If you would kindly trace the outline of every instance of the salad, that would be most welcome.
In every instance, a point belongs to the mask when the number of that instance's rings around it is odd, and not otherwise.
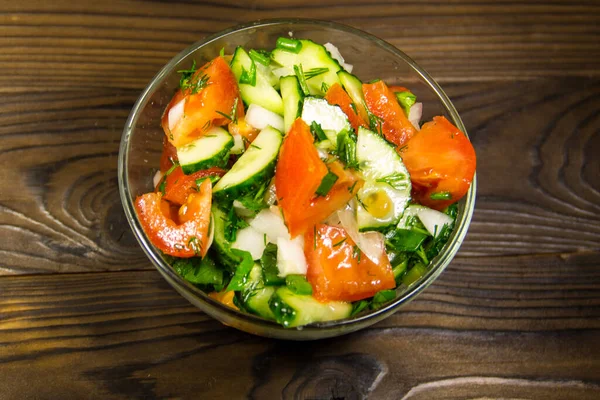
[[[281,36],[273,50],[236,48],[232,55],[221,54],[204,65],[178,71],[181,75],[179,87],[165,110],[161,122],[165,134],[159,169],[154,177],[155,191],[138,196],[135,203],[138,218],[150,241],[168,258],[174,271],[226,306],[292,327],[345,318],[377,308],[394,299],[396,294],[422,277],[451,234],[457,211],[456,203],[467,193],[475,172],[476,154],[466,135],[441,115],[421,124],[422,105],[408,88],[388,85],[382,81],[361,82],[334,45]]]

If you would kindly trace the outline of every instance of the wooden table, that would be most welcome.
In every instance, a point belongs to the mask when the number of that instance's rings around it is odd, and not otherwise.
[[[469,398],[600,399],[600,2],[536,1],[521,4],[511,1],[381,2],[249,0],[200,2],[118,1],[0,1],[0,305],[0,399],[151,398],[267,399],[274,398],[339,399],[444,399]],[[306,343],[294,343],[258,338],[226,327],[194,308],[165,283],[138,247],[126,222],[117,190],[117,157],[122,128],[134,101],[154,74],[179,50],[206,35],[247,20],[288,16],[328,19],[349,24],[384,38],[412,56],[442,84],[463,117],[478,153],[478,197],[473,223],[458,256],[438,281],[405,309],[372,328],[340,338]]]

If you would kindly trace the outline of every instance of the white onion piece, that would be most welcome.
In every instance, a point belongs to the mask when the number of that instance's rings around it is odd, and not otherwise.
[[[245,218],[254,216],[254,212],[245,207],[239,200],[234,200],[233,203],[234,210],[237,215]]]
[[[316,148],[319,155],[319,158],[323,160],[327,160],[329,156],[328,152],[321,148],[317,147]]]
[[[339,210],[338,214],[341,224],[348,234],[364,254],[374,263],[378,264],[383,256],[385,256],[384,247],[384,238],[381,233],[372,231],[363,233],[359,232],[357,225],[356,219],[350,210],[344,209],[346,210]]]
[[[338,61],[341,67],[348,72],[351,73],[353,68],[353,65],[345,63],[345,61],[338,48],[334,45],[330,43],[326,43],[324,46],[326,50],[330,53],[331,57]]]
[[[160,170],[156,172],[153,178],[153,183],[155,188],[156,188],[163,176],[163,174]]]
[[[238,230],[236,236],[236,241],[231,244],[231,248],[242,250],[249,252],[254,260],[260,259],[265,249],[264,236],[263,234],[255,230],[252,226],[248,226],[248,227]]]
[[[170,109],[168,115],[168,124],[169,130],[173,130],[175,126],[179,123],[184,114],[184,112],[185,98],[181,100]]]
[[[284,122],[283,117],[256,104],[250,104],[245,118],[246,122],[255,128],[261,130],[265,128],[269,125],[283,133],[284,127]]]
[[[290,235],[278,207],[273,207],[273,208],[261,210],[256,216],[256,217],[249,221],[250,226],[251,226],[260,233],[267,235],[267,240],[272,243],[277,243],[279,238],[290,239]]]
[[[414,206],[417,210],[417,214],[424,226],[431,235],[435,237],[441,232],[444,225],[451,225],[453,221],[451,217],[441,212],[427,207],[421,206],[420,207]]]
[[[423,104],[421,102],[417,102],[411,106],[408,117],[409,120],[417,130],[420,130],[420,125],[419,125],[422,115]]]
[[[277,239],[277,245],[278,249],[277,254],[277,265],[279,272],[278,274],[281,278],[291,274],[297,274],[306,275],[307,271],[307,265],[304,253],[304,240],[303,236],[298,236],[292,240],[281,237]]]

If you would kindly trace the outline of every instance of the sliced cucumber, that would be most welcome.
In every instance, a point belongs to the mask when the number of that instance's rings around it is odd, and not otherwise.
[[[302,108],[303,94],[296,76],[284,76],[280,78],[280,87],[284,108],[284,133],[287,133],[293,122],[300,116]]]
[[[317,300],[311,295],[304,295],[296,294],[286,287],[279,287],[272,296],[269,302],[270,308],[275,316],[277,322],[281,324],[285,327],[297,327],[316,322],[321,322],[346,318],[350,316],[352,309],[351,303],[336,301],[326,303],[322,303]]]
[[[339,79],[343,88],[344,88],[351,98],[357,109],[358,114],[365,120],[363,121],[369,121],[369,116],[367,111],[367,107],[365,101],[362,86],[362,82],[354,75],[348,72],[342,70],[337,73]]]
[[[234,269],[240,263],[240,258],[231,253],[231,243],[225,237],[225,223],[228,218],[226,213],[215,205],[213,205],[212,210],[214,225],[214,238],[211,247],[214,251],[219,261],[224,265],[230,269]]]
[[[318,123],[329,140],[333,144],[337,144],[337,135],[344,131],[351,131],[352,127],[346,115],[339,106],[329,104],[325,99],[313,97],[306,97],[303,102],[301,118],[310,126],[314,122]]]
[[[260,132],[248,149],[243,154],[232,167],[217,183],[213,189],[213,194],[216,200],[231,203],[236,199],[246,194],[255,192],[259,188],[274,175],[275,166],[277,158],[282,141],[282,136],[279,131],[269,126]]]
[[[199,170],[217,166],[222,168],[226,165],[229,158],[230,150],[234,144],[233,137],[225,130],[219,127],[213,127],[201,137],[186,145],[177,148],[177,156],[182,169],[185,174],[190,174]]]
[[[254,62],[242,47],[237,47],[231,62],[231,69],[239,84],[240,91],[243,101],[247,104],[257,104],[277,114],[283,115],[283,103],[281,97],[275,88],[270,84],[269,79],[265,74],[265,70],[261,68],[257,68]],[[248,76],[252,74],[254,70],[255,78],[255,85],[240,82],[244,73]]]
[[[271,53],[272,60],[283,67],[292,68],[296,65],[301,66],[311,95],[324,95],[328,87],[339,82],[337,72],[342,69],[340,65],[329,53],[322,45],[315,43],[310,40],[300,40],[302,46],[299,52],[295,53],[279,48],[274,49]]]
[[[391,145],[379,134],[360,127],[357,136],[357,147],[356,154],[360,169],[366,181],[364,186],[358,192],[359,205],[357,207],[357,219],[359,230],[381,230],[398,223],[410,199],[411,185],[409,174],[395,148]]]
[[[266,319],[274,320],[275,317],[269,306],[269,301],[276,289],[275,287],[265,287],[262,277],[262,270],[260,265],[256,263],[248,276],[248,281],[242,295],[242,301],[247,310]]]

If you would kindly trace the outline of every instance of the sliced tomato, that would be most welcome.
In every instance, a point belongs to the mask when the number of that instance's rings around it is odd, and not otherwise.
[[[395,282],[391,265],[387,257],[382,257],[377,265],[363,254],[360,251],[351,238],[343,228],[320,224],[305,233],[305,253],[308,265],[307,279],[313,287],[313,294],[319,301],[355,301],[371,297],[380,290],[395,288]]]
[[[196,180],[210,176],[223,176],[227,172],[223,169],[217,167],[213,167],[205,170],[200,170],[188,175],[184,174],[181,167],[177,165],[169,174],[164,177],[164,193],[163,198],[174,204],[181,205],[185,203],[189,195],[190,194],[198,191],[198,186]],[[161,190],[162,181],[158,185],[157,190]]]
[[[313,143],[313,139],[308,126],[303,120],[297,119],[292,125],[282,145],[275,174],[275,185],[278,202],[283,211],[284,219],[292,237],[302,234],[309,228],[325,219],[336,210],[344,206],[356,193],[362,185],[362,181],[349,171],[345,170],[339,162],[330,163],[329,167],[321,160]],[[317,196],[316,192],[328,171],[337,175],[338,179],[326,196]]]
[[[347,116],[350,123],[355,130],[357,130],[360,125],[368,129],[368,125],[357,112],[356,108],[353,108],[353,103],[351,98],[339,83],[334,83],[327,91],[325,98],[330,105],[338,105]]]
[[[455,126],[442,116],[433,117],[433,122],[425,123],[420,130],[407,144],[401,151],[402,158],[409,172],[413,186],[413,195],[419,203],[440,210],[461,199],[469,189],[474,175],[476,164],[476,157],[474,149],[468,138]]]
[[[302,119],[298,118],[294,121],[285,138],[281,147],[277,163],[275,177],[276,194],[279,204],[282,208],[286,221],[303,210],[313,197],[323,178],[328,172],[326,165],[321,159],[313,143],[313,137],[308,126]]]
[[[374,83],[367,83],[363,84],[363,90],[367,106],[369,110],[379,121],[376,121],[377,127],[388,141],[395,144],[399,150],[407,141],[415,135],[416,129],[408,119],[398,102],[394,94],[383,81],[378,81]]]
[[[177,152],[175,147],[171,144],[165,136],[163,139],[163,149],[160,160],[160,171],[164,173],[170,169],[178,160]]]
[[[169,141],[176,147],[183,146],[201,135],[212,126],[221,126],[230,123],[233,112],[238,116],[243,116],[243,104],[240,97],[237,82],[227,62],[221,57],[217,57],[197,70],[189,80],[190,87],[178,90],[165,110],[162,119],[162,126]]]
[[[139,220],[145,232],[152,243],[164,253],[172,256],[186,258],[197,256],[204,257],[208,250],[209,230],[211,210],[212,187],[210,180],[206,180],[201,184],[199,193],[191,193],[184,204],[180,207],[176,218],[171,214],[172,209],[167,201],[163,199],[160,193],[153,192],[137,197],[135,205]]]

